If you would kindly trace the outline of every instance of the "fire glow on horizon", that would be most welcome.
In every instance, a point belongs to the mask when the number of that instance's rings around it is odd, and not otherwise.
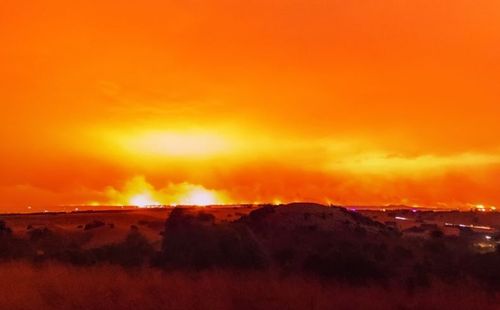
[[[500,31],[500,1],[451,1],[443,6],[430,1],[355,1],[263,0],[230,2],[223,0],[197,1],[128,1],[104,0],[95,2],[50,0],[46,1],[0,1],[0,99],[3,117],[0,123],[0,142],[5,146],[0,153],[0,211],[36,210],[65,205],[106,204],[149,206],[158,204],[281,203],[304,201],[343,205],[415,205],[434,208],[494,211],[500,204],[500,145],[498,141],[500,98],[496,81],[500,80]]]
[[[207,189],[200,185],[196,185],[187,183],[173,184],[169,184],[163,188],[157,189],[149,183],[141,176],[137,176],[126,182],[122,189],[118,190],[114,188],[107,188],[106,195],[109,201],[97,202],[98,205],[124,205],[135,206],[141,208],[166,205],[173,206],[180,205],[205,206],[227,204],[231,202],[228,197],[224,192]]]

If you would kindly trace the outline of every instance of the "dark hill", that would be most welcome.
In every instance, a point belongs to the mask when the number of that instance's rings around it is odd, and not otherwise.
[[[296,204],[276,206],[265,206],[256,210],[236,221],[217,224],[213,216],[196,209],[175,209],[166,222],[164,239],[162,247],[162,264],[167,266],[199,269],[217,267],[242,268],[261,268],[267,266],[284,271],[313,272],[328,277],[342,278],[351,281],[363,281],[367,279],[385,277],[386,245],[388,239],[399,240],[399,235],[394,230],[357,213],[334,207],[328,207],[316,204]]]

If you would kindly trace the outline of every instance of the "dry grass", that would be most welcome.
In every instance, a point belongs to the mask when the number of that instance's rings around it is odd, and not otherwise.
[[[104,266],[79,268],[59,265],[46,265],[37,267],[24,263],[0,264],[0,309],[192,309],[436,309],[498,309],[500,298],[486,295],[478,290],[464,287],[456,288],[441,286],[409,296],[402,290],[396,288],[391,290],[375,287],[361,287],[355,288],[336,285],[323,285],[319,282],[300,278],[282,278],[268,273],[248,273],[210,272],[194,274],[178,273],[163,273],[158,270],[144,269],[131,272],[117,267]]]

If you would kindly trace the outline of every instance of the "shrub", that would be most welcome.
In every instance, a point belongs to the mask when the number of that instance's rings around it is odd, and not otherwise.
[[[265,256],[263,252],[251,231],[243,225],[236,223],[215,224],[213,215],[204,213],[190,214],[182,209],[175,209],[167,221],[165,227],[165,232],[162,247],[162,254],[161,263],[169,267],[178,268],[184,268],[203,269],[216,267],[237,268],[259,268],[265,265]]]
[[[105,226],[105,223],[101,221],[97,220],[95,220],[89,223],[84,226],[84,230],[89,230]]]
[[[11,236],[12,234],[12,229],[6,225],[5,221],[0,221],[0,236]]]
[[[370,280],[385,278],[385,274],[380,266],[366,254],[352,249],[344,248],[342,249],[333,249],[320,253],[310,255],[304,262],[304,270],[312,273],[324,278],[334,279],[351,283],[365,283]]]
[[[141,233],[135,230],[131,230],[124,241],[120,243],[108,245],[95,249],[89,250],[87,254],[90,258],[86,258],[86,260],[95,263],[95,262],[116,264],[128,267],[137,267],[146,264],[153,256],[155,252],[153,247]]]

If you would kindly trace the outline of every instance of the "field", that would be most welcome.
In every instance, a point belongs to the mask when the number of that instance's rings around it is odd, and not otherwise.
[[[127,235],[132,227],[137,227],[141,232],[155,248],[159,249],[162,231],[166,220],[173,208],[139,209],[135,208],[123,210],[111,210],[74,212],[23,214],[8,214],[0,215],[0,220],[4,220],[12,230],[14,235],[24,238],[31,229],[42,228],[47,228],[60,234],[68,236],[84,236],[86,240],[84,248],[95,248],[103,245],[121,242]],[[205,209],[205,210],[216,216],[219,221],[226,220],[233,220],[252,211],[255,208],[241,207],[214,207]],[[85,225],[96,222],[104,223],[104,225],[90,229],[85,229]]]
[[[0,309],[187,309],[375,309],[498,309],[500,297],[489,295],[476,288],[470,287],[453,287],[440,285],[410,294],[399,287],[387,288],[370,286],[362,287],[354,287],[329,283],[325,284],[313,279],[294,277],[283,277],[273,274],[256,272],[252,273],[208,272],[194,273],[166,273],[151,269],[127,270],[114,266],[85,267],[81,268],[57,265],[34,266],[26,263],[7,263],[0,266],[0,273],[2,277],[0,284]]]
[[[415,212],[410,210],[372,211],[352,210],[306,203],[276,206],[145,209],[62,213],[0,215],[0,309],[475,309],[500,309],[500,253],[497,249],[499,221],[498,213],[450,212]]]

